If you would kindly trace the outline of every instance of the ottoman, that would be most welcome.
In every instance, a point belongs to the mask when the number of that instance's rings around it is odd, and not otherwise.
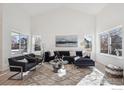
[[[95,66],[95,63],[92,59],[88,58],[84,58],[82,57],[74,61],[74,63],[75,65],[80,67],[87,66]]]
[[[105,75],[109,77],[118,78],[122,78],[123,76],[123,69],[120,67],[110,64],[106,66],[105,67]]]

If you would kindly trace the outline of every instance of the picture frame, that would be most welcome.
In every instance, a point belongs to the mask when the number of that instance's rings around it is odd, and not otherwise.
[[[58,35],[57,34],[56,39],[55,43],[56,41],[56,47],[78,47],[78,39],[76,35]]]

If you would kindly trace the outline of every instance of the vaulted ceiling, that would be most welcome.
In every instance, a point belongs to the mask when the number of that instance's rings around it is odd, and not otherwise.
[[[69,8],[73,9],[86,13],[93,15],[95,15],[99,12],[107,5],[109,4],[103,3],[32,3],[30,4],[19,4],[20,8],[21,7],[26,11],[32,16],[38,15],[49,11],[53,11],[54,9],[61,8]]]

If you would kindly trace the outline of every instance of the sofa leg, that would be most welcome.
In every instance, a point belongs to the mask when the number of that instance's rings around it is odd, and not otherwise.
[[[9,66],[15,68],[20,68],[21,71],[16,73],[16,74],[13,75],[8,78],[8,79],[13,80],[22,80],[23,78],[23,70],[22,66]],[[13,77],[17,75],[20,74],[20,78],[18,79],[13,79]]]
[[[19,72],[9,77],[8,80],[22,80],[23,78],[23,72]],[[16,79],[12,78],[18,75],[19,74],[20,74],[20,78]]]
[[[21,80],[23,80],[23,69],[21,69]]]

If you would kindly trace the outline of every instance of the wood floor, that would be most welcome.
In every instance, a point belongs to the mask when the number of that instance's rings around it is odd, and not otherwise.
[[[65,65],[65,66],[67,73],[65,76],[61,77],[58,76],[58,74],[53,72],[53,70],[52,65],[48,64],[44,64],[40,67],[41,66],[37,67],[36,71],[31,71],[33,72],[27,73],[29,74],[25,76],[23,80],[8,80],[8,76],[9,77],[13,74],[9,72],[7,72],[4,74],[0,76],[0,85],[76,85],[82,78],[91,73],[93,69],[88,67],[84,68],[79,68],[77,69],[73,64],[69,64]],[[18,76],[16,77],[14,78],[16,78],[20,77]]]
[[[0,74],[0,85],[76,85],[83,77],[92,72],[92,69],[87,68],[79,69],[74,68],[73,64],[70,64],[65,66],[68,72],[68,75],[67,73],[66,77],[61,78],[61,79],[56,76],[51,69],[47,69],[50,67],[44,67],[40,66],[36,68],[38,69],[35,71],[31,71],[33,72],[27,73],[29,74],[25,76],[23,80],[8,80],[8,76],[9,78],[13,73],[8,71],[2,72]],[[96,68],[102,72],[103,74],[104,72],[104,68],[105,66],[97,62],[96,63]],[[116,82],[120,82],[122,81],[118,81]],[[19,76],[15,77],[18,78],[18,77]]]

